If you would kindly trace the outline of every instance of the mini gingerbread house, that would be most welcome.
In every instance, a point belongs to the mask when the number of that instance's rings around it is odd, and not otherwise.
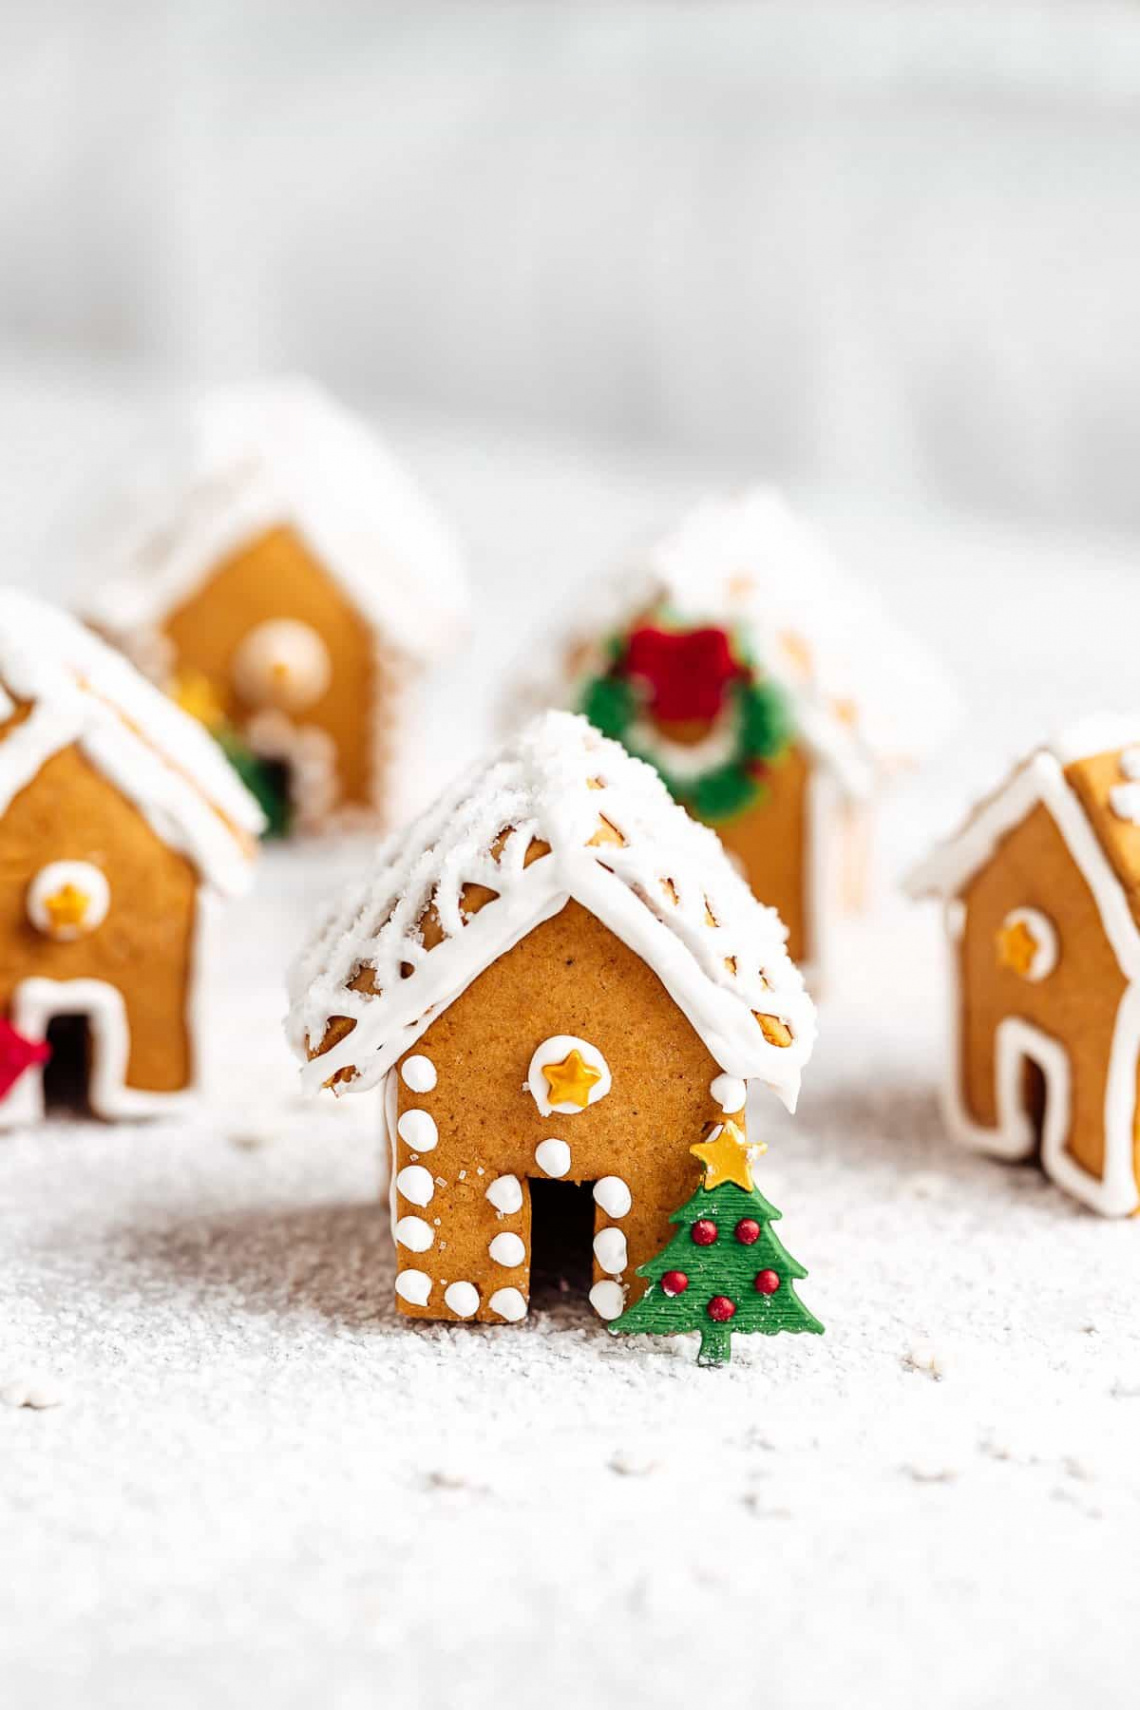
[[[246,888],[262,822],[260,811],[204,730],[153,687],[123,658],[70,618],[30,598],[6,589],[0,592],[0,1125],[37,1119],[57,1070],[70,1077],[65,1089],[106,1119],[157,1114],[177,1107],[195,1081],[197,998],[203,974],[204,930],[214,896]]]
[[[715,830],[759,898],[777,909],[789,930],[788,951],[812,978],[823,975],[836,916],[864,901],[871,807],[886,781],[928,748],[946,727],[953,704],[943,675],[914,640],[899,631],[869,594],[852,586],[815,532],[768,488],[698,505],[675,529],[576,602],[589,616],[559,638],[554,666],[529,699],[570,705],[659,771],[675,798]]]
[[[449,650],[462,627],[467,598],[462,563],[448,531],[393,457],[369,430],[310,384],[290,380],[207,395],[139,454],[88,523],[74,531],[83,616],[228,741],[252,751],[251,776],[270,803],[280,803],[276,829],[314,829],[345,820],[386,818],[411,711],[407,691],[422,667]]]
[[[951,1036],[944,1099],[948,1126],[962,1143],[1004,1159],[1039,1158],[1056,1183],[1104,1215],[1126,1215],[1138,1209],[1140,1022],[1140,721],[1091,720],[1033,754],[909,878],[912,894],[942,898],[949,944]]]
[[[670,1237],[670,1215],[695,1186],[691,1144],[733,1121],[743,1140],[746,1082],[755,1076],[793,1107],[814,1034],[814,1012],[774,912],[758,904],[728,862],[715,836],[673,803],[656,773],[575,716],[551,712],[536,721],[380,851],[374,871],[342,898],[293,968],[290,1035],[308,1086],[360,1091],[384,1083],[399,1309],[415,1317],[509,1321],[523,1317],[543,1241],[586,1199],[584,1247],[593,1271],[589,1298],[602,1317],[615,1318],[646,1286],[634,1274]]]

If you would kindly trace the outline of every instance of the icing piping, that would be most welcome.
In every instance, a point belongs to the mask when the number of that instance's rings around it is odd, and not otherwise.
[[[628,1185],[621,1177],[610,1175],[601,1178],[596,1182],[593,1191],[593,1198],[598,1205],[609,1217],[617,1219],[625,1216],[632,1207],[632,1194]]]
[[[437,1072],[433,1063],[425,1054],[411,1055],[403,1061],[400,1072],[403,1082],[410,1091],[416,1094],[423,1094],[433,1091],[437,1084]]]
[[[535,1160],[541,1170],[547,1175],[554,1178],[561,1178],[566,1176],[571,1166],[571,1151],[569,1145],[563,1140],[551,1137],[540,1142],[535,1149]]]
[[[526,1250],[523,1242],[518,1235],[510,1232],[504,1232],[495,1236],[489,1244],[489,1253],[492,1260],[497,1264],[506,1268],[516,1268],[524,1263],[526,1256]]]
[[[588,1089],[586,1109],[601,1100],[611,1089],[612,1077],[604,1055],[591,1043],[577,1036],[557,1035],[546,1039],[534,1051],[528,1069],[527,1084],[541,1116],[579,1114],[583,1107],[572,1101],[552,1103],[550,1097],[551,1088],[543,1069],[547,1066],[558,1065],[575,1052],[580,1054],[587,1067],[597,1072],[599,1078]]]

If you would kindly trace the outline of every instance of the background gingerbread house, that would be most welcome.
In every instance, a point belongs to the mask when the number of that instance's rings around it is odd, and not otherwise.
[[[943,899],[949,949],[951,1030],[944,1089],[947,1124],[961,1143],[1005,1159],[1039,1158],[1048,1174],[1069,1192],[1105,1215],[1131,1215],[1140,1205],[1137,1166],[1140,1120],[1140,720],[1103,718],[1081,723],[1032,755],[909,877],[912,894]]]
[[[893,622],[870,591],[857,587],[835,562],[821,536],[772,490],[759,487],[698,505],[675,528],[576,600],[577,619],[556,638],[553,660],[541,680],[527,685],[524,701],[569,704],[656,767],[690,812],[712,825],[760,899],[776,908],[787,926],[791,957],[817,978],[824,973],[837,915],[862,903],[866,891],[871,808],[889,778],[931,749],[952,722],[955,701],[945,675],[922,647]]]
[[[32,1120],[44,1111],[45,1075],[107,1119],[150,1115],[176,1108],[196,1080],[198,1007],[212,899],[245,889],[263,820],[260,811],[207,734],[115,652],[65,614],[10,590],[0,591],[0,1047],[0,1125]]]
[[[415,1316],[510,1321],[526,1314],[533,1269],[575,1237],[592,1279],[589,1298],[602,1317],[614,1318],[645,1286],[633,1273],[669,1238],[670,1215],[693,1188],[697,1172],[688,1149],[731,1115],[743,1129],[746,1082],[756,1076],[793,1108],[814,1035],[814,1008],[785,949],[783,928],[733,871],[714,835],[672,802],[656,773],[574,715],[550,713],[537,720],[382,850],[374,868],[339,900],[291,973],[290,1036],[308,1086],[365,1091],[384,1082],[400,1309]]]
[[[209,393],[156,434],[73,537],[85,616],[153,678],[214,727],[247,746],[257,758],[257,786],[274,806],[277,828],[315,829],[337,820],[386,817],[410,717],[408,690],[420,670],[453,646],[466,611],[465,573],[452,535],[396,460],[368,428],[308,382],[290,379]]]

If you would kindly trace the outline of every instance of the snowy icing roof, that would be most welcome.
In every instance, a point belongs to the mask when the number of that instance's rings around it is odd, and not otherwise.
[[[672,801],[655,771],[574,715],[554,711],[538,717],[476,771],[455,784],[417,821],[382,844],[373,869],[343,895],[291,970],[289,1035],[299,1056],[326,1048],[303,1072],[310,1089],[348,1075],[355,1090],[372,1087],[442,1011],[489,965],[538,924],[575,898],[649,965],[726,1073],[761,1078],[794,1108],[802,1069],[815,1039],[814,1008],[785,949],[785,930],[776,913],[760,904],[731,866],[717,838]]]
[[[0,721],[8,727],[0,730],[0,814],[54,754],[73,744],[137,808],[164,843],[186,855],[209,883],[226,893],[245,889],[264,816],[204,728],[145,680],[131,664],[68,615],[29,596],[0,587]]]
[[[976,806],[956,831],[941,841],[908,876],[907,889],[913,896],[954,896],[994,854],[1002,840],[1038,802],[1047,806],[1101,905],[1124,931],[1109,932],[1125,966],[1140,974],[1134,923],[1140,922],[1140,715],[1103,714],[1087,718],[1064,730],[1019,762],[999,787]]]
[[[153,625],[192,594],[221,560],[272,526],[291,523],[347,594],[388,642],[418,659],[446,651],[464,622],[467,606],[466,574],[454,539],[403,468],[369,428],[309,382],[293,378],[210,392],[152,435],[73,543],[87,593],[81,597],[83,613],[115,636]]]
[[[577,602],[590,612],[591,640],[602,640],[639,613],[662,607],[685,622],[738,628],[760,666],[789,696],[799,736],[834,772],[849,794],[868,795],[883,772],[920,755],[940,741],[955,717],[955,697],[942,670],[915,639],[899,629],[870,592],[855,585],[835,561],[821,535],[770,488],[759,486],[699,503],[670,531]],[[576,656],[575,675],[593,672],[598,662],[585,651]]]

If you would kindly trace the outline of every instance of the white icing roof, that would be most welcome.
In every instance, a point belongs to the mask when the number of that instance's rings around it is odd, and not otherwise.
[[[639,612],[664,602],[683,621],[738,627],[760,666],[787,692],[800,738],[833,770],[848,794],[868,795],[884,772],[920,756],[944,737],[956,714],[956,698],[942,669],[918,642],[895,624],[872,593],[854,583],[833,558],[821,534],[771,488],[756,486],[729,496],[710,497],[692,509],[677,526],[575,603],[590,613],[591,639],[603,638]]]
[[[333,1015],[355,1019],[351,1033],[304,1069],[304,1082],[314,1090],[343,1068],[355,1070],[352,1090],[371,1088],[473,979],[524,935],[575,898],[646,961],[727,1074],[764,1079],[792,1109],[815,1034],[814,1008],[785,949],[786,931],[776,912],[760,904],[731,866],[716,836],[672,801],[656,772],[574,715],[555,711],[538,717],[472,774],[455,783],[420,819],[382,844],[372,869],[341,897],[291,971],[288,1035],[299,1056],[318,1046]],[[459,904],[465,884],[484,885],[499,895],[465,922]],[[767,1042],[753,1012],[777,1016],[787,1023],[794,1041],[783,1048]],[[445,936],[434,948],[425,948],[418,923],[432,904]],[[362,966],[373,969],[377,996],[345,989]],[[549,843],[552,853],[523,864],[532,839]],[[602,825],[614,828],[623,839],[590,844]]]
[[[398,461],[368,427],[308,381],[284,379],[213,391],[153,433],[78,535],[74,548],[87,593],[79,597],[84,615],[120,637],[157,622],[192,594],[221,560],[273,525],[291,524],[383,638],[413,658],[430,658],[450,647],[467,614],[466,576],[459,551],[449,531]]]
[[[204,728],[144,679],[128,661],[63,612],[15,590],[0,588],[0,718],[10,718],[16,702],[32,703],[28,715],[0,738],[0,814],[56,752],[73,744],[139,810],[162,840],[185,855],[213,887],[231,894],[246,889],[263,813]]]

